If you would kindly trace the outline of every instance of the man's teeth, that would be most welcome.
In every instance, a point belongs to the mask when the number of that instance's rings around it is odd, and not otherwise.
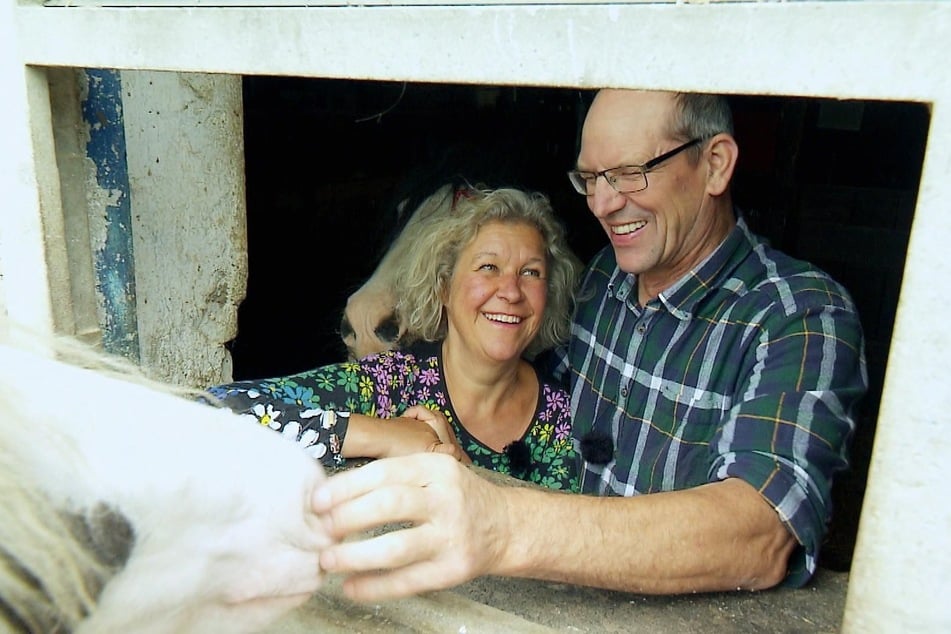
[[[638,221],[636,222],[628,223],[623,225],[611,226],[612,233],[620,235],[631,233],[647,225],[647,221]]]
[[[515,324],[522,322],[522,318],[513,315],[501,314],[494,314],[484,313],[485,317],[490,320],[495,321],[506,323]]]

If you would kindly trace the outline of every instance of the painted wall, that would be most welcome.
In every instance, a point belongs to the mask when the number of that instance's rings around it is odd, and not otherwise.
[[[36,74],[31,93],[37,106],[31,109],[33,140],[55,148],[55,165],[40,168],[43,197],[40,217],[8,215],[22,226],[6,224],[5,258],[15,263],[25,261],[19,249],[26,248],[44,261],[42,265],[15,268],[7,277],[17,283],[21,275],[47,276],[49,280],[23,279],[31,290],[49,288],[49,295],[36,302],[32,314],[20,314],[30,303],[6,302],[16,321],[43,332],[75,335],[140,362],[153,375],[174,383],[201,386],[231,379],[231,356],[223,345],[237,334],[237,307],[244,295],[247,273],[241,81],[238,76],[164,72],[58,69]]]

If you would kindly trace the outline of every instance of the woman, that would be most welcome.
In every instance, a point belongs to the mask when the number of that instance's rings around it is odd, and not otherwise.
[[[450,453],[463,460],[551,488],[577,491],[577,458],[570,440],[569,396],[565,390],[540,374],[528,359],[564,340],[568,336],[572,298],[580,263],[567,246],[563,229],[545,196],[508,188],[491,190],[466,188],[453,192],[448,213],[433,215],[415,235],[417,242],[404,259],[395,288],[397,317],[405,330],[400,349],[367,356],[358,361],[326,366],[291,376],[222,385],[209,390],[234,410],[251,412],[258,421],[293,438],[327,466],[341,465],[345,458],[389,456],[428,450]]]

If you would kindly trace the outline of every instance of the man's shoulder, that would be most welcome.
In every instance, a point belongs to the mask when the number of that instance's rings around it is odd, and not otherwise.
[[[814,307],[837,307],[854,312],[854,304],[846,288],[820,267],[808,261],[797,258],[771,246],[766,241],[759,241],[736,272],[741,284],[737,286],[738,295],[749,295],[748,300],[754,300],[760,303],[767,301],[785,306],[788,313]]]
[[[577,299],[583,304],[586,297],[590,299],[600,295],[599,291],[603,291],[620,273],[614,251],[610,244],[593,254],[583,270],[581,290]]]
[[[559,379],[556,373],[557,367],[560,360],[557,349],[550,349],[537,356],[531,363],[540,386],[544,389],[548,389],[554,392],[557,391],[567,392],[567,387],[563,381]]]

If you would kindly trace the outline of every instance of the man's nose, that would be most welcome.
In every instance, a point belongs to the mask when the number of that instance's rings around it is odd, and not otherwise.
[[[589,208],[597,218],[603,218],[622,208],[625,203],[624,196],[612,187],[605,176],[602,175],[597,178],[594,185],[594,193],[587,198]]]

